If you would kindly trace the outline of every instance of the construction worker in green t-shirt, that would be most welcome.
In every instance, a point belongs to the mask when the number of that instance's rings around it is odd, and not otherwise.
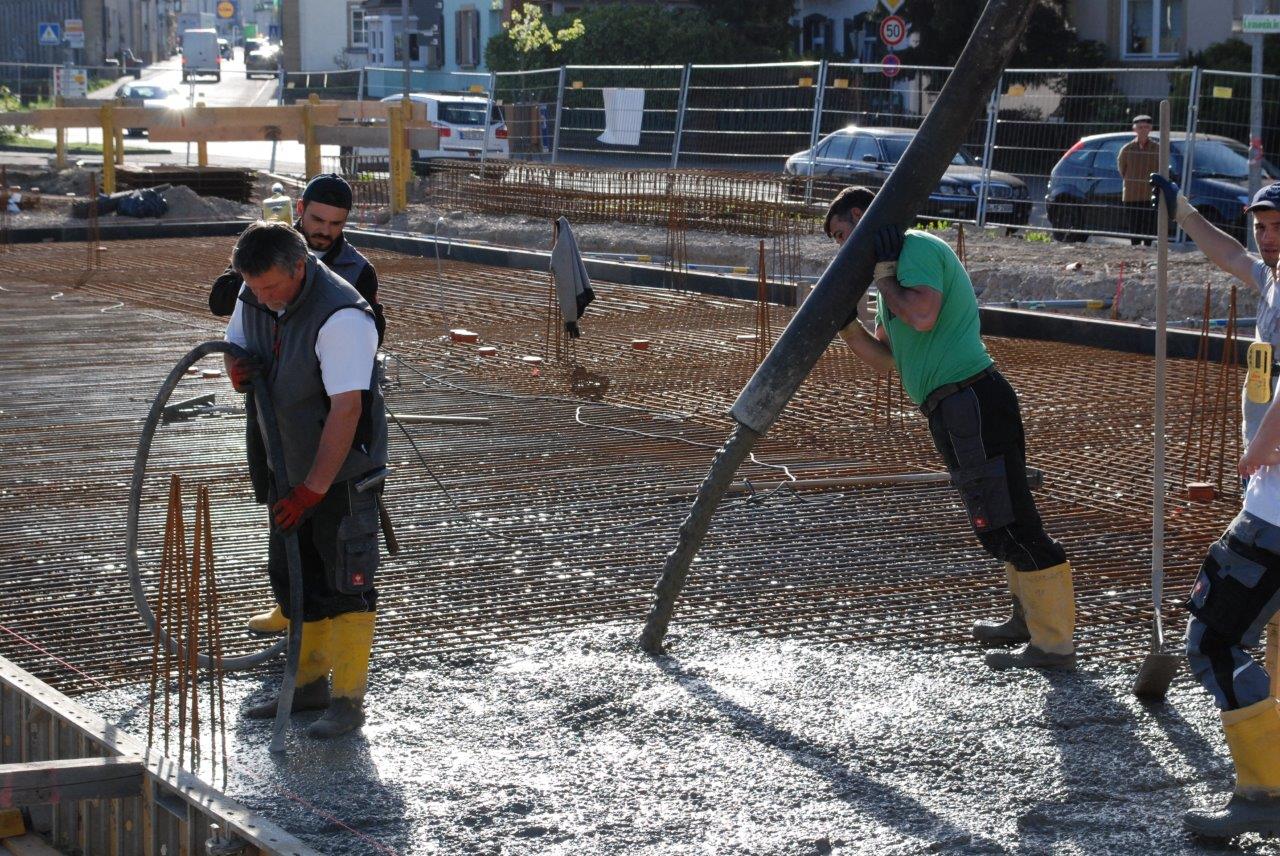
[[[857,356],[880,373],[899,372],[905,392],[927,417],[931,435],[960,493],[973,530],[986,551],[1004,563],[1013,599],[1013,615],[1004,622],[979,621],[972,630],[976,640],[992,644],[1023,644],[1014,651],[990,651],[985,660],[995,669],[1022,667],[1070,670],[1075,668],[1074,634],[1075,610],[1071,568],[1061,545],[1046,533],[1027,482],[1025,440],[1017,393],[997,370],[981,339],[977,301],[967,272],[947,243],[929,233],[889,226],[875,235],[876,264],[873,281],[878,293],[873,333],[854,315],[840,334]],[[842,245],[874,198],[874,190],[851,186],[840,192],[830,205],[824,225],[826,234]]]

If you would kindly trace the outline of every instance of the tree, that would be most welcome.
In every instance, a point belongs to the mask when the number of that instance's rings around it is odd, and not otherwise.
[[[723,25],[736,36],[735,40],[743,45],[755,47],[757,54],[761,49],[774,55],[762,59],[787,59],[792,53],[792,47],[795,42],[795,28],[789,23],[795,8],[794,0],[755,0],[746,4],[739,0],[697,0],[699,7],[712,23]]]
[[[906,15],[914,31],[920,34],[919,47],[900,52],[903,62],[910,65],[930,65],[953,66],[961,53],[985,5],[985,0],[915,0]],[[1097,52],[1089,42],[1082,42],[1067,15],[1067,0],[1038,0],[1021,42],[1010,62],[1010,67],[1063,68],[1097,65]]]
[[[544,17],[540,7],[532,3],[524,3],[522,9],[512,10],[509,21],[503,23],[504,34],[494,36],[486,46],[486,63],[496,70],[523,70],[551,64],[548,59],[563,49],[565,45],[583,37],[585,30],[582,20],[576,17],[553,31]]]

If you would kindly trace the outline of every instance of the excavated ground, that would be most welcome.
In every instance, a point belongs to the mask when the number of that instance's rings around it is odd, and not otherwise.
[[[266,752],[271,723],[235,721],[229,793],[327,853],[614,854],[618,853],[815,854],[1114,854],[1280,853],[1278,844],[1247,837],[1230,847],[1199,842],[1182,834],[1179,815],[1189,807],[1218,804],[1231,786],[1231,770],[1211,702],[1187,680],[1175,685],[1166,704],[1148,707],[1131,696],[1134,668],[1092,663],[1077,675],[992,674],[973,646],[921,649],[902,642],[846,645],[807,644],[676,624],[666,657],[651,658],[635,648],[635,625],[603,625],[469,654],[382,660],[373,672],[365,736],[331,743],[312,742],[301,732],[315,714],[297,717],[284,759]],[[145,730],[146,708],[138,687],[81,699],[136,731]],[[228,685],[229,705],[261,690],[259,680],[238,677]],[[335,818],[367,835],[361,838],[337,825]]]

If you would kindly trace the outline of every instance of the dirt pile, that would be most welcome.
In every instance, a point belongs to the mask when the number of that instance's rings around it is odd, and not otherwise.
[[[201,196],[187,186],[175,185],[165,192],[164,197],[170,208],[163,219],[207,221],[221,221],[255,216],[259,213],[256,206],[244,204],[213,196]]]

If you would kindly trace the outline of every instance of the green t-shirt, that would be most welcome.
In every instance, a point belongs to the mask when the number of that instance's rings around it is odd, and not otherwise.
[[[883,300],[878,302],[876,324],[887,331],[891,350],[906,393],[917,404],[921,404],[932,391],[943,385],[959,381],[975,375],[993,363],[981,339],[978,306],[970,278],[956,255],[945,241],[927,232],[907,230],[897,268],[897,279],[904,288],[927,287],[942,293],[942,303],[934,327],[926,332],[917,331],[891,313]]]

